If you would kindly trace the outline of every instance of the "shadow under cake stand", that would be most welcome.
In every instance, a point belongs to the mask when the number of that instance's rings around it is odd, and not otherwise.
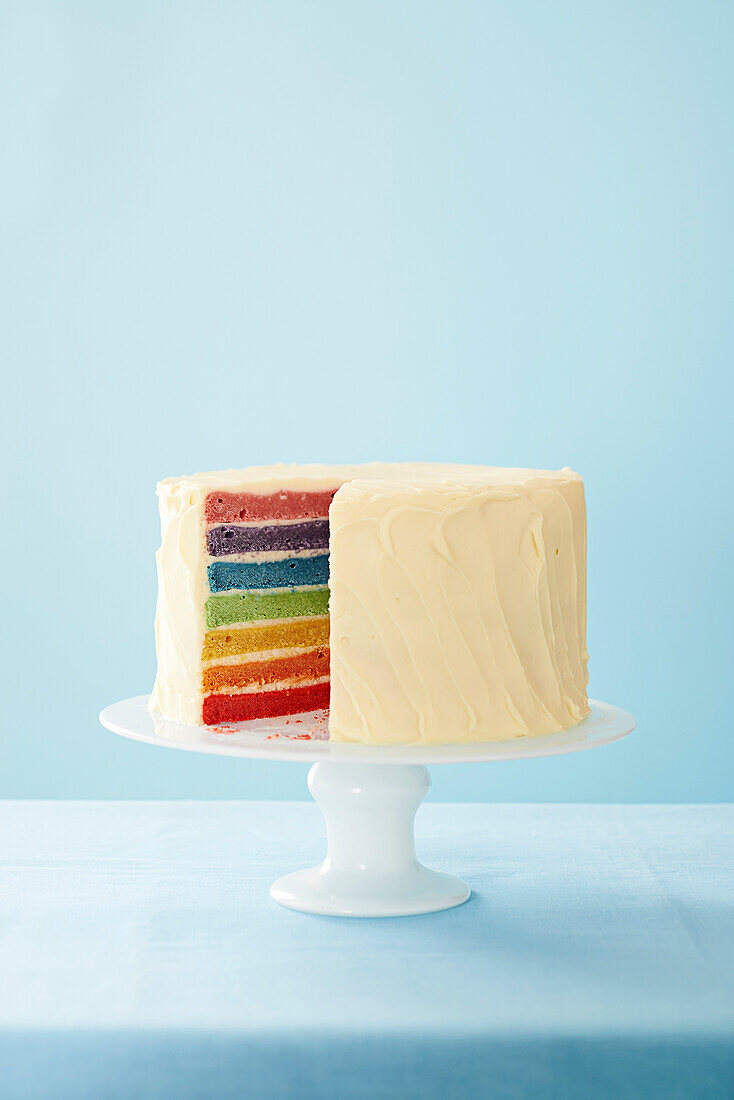
[[[382,746],[331,743],[328,738],[328,711],[324,711],[210,727],[182,725],[147,711],[148,696],[140,696],[109,705],[100,715],[101,724],[114,733],[149,744],[190,751],[274,761],[311,763],[307,784],[326,821],[327,856],[318,866],[288,874],[275,881],[270,892],[275,901],[289,908],[319,914],[368,917],[413,915],[438,911],[462,904],[471,895],[468,885],[453,875],[428,869],[417,860],[414,843],[414,817],[431,784],[426,765],[494,762],[569,753],[603,746],[630,734],[635,724],[632,715],[610,704],[590,700],[591,714],[573,729],[542,736],[462,745]]]

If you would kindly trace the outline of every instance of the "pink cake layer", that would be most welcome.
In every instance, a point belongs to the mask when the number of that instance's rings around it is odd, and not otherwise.
[[[284,490],[274,494],[214,492],[208,495],[205,502],[205,518],[208,523],[234,523],[246,521],[288,520],[326,518],[332,500],[337,490],[314,492],[290,491]]]

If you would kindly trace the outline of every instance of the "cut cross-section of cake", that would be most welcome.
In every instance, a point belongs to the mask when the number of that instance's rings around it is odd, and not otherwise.
[[[158,555],[159,594],[156,621],[158,671],[150,708],[181,723],[212,725],[319,710],[332,704],[330,727],[333,739],[394,743],[486,740],[544,733],[571,726],[588,714],[585,636],[585,511],[582,479],[570,470],[542,471],[449,465],[372,463],[361,466],[270,466],[168,479],[158,485],[163,538]]]
[[[205,725],[321,709],[329,704],[328,593],[328,510],[335,490],[296,491],[285,489],[272,493],[211,491],[204,500],[209,594],[205,604],[206,631],[203,644],[202,717]]]
[[[361,467],[273,466],[165,479],[158,487],[163,539],[157,556],[159,592],[156,622],[158,673],[150,707],[183,723],[208,725],[322,709],[329,704],[329,506],[339,486],[360,472]]]

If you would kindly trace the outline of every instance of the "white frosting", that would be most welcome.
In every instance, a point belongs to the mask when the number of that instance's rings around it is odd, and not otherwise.
[[[202,646],[205,629],[204,604],[209,595],[203,505],[212,490],[271,493],[281,489],[320,491],[342,485],[331,508],[332,670],[331,734],[336,740],[411,741],[484,740],[557,730],[578,722],[586,713],[585,588],[585,518],[582,479],[570,471],[513,470],[478,466],[373,463],[363,466],[269,466],[169,478],[158,485],[163,540],[157,555],[159,590],[156,620],[158,670],[150,707],[179,722],[198,724],[202,714]],[[223,626],[231,631],[265,623]]]
[[[588,713],[585,635],[585,510],[582,480],[570,471],[518,477],[515,471],[503,471],[504,476],[421,482],[354,481],[339,490],[331,506],[331,689],[330,734],[333,740],[380,743],[431,743],[497,740],[561,730],[577,723]]]
[[[162,712],[166,717],[185,724],[199,724],[202,720],[202,650],[205,627],[204,605],[209,593],[206,546],[203,531],[203,507],[206,491],[183,480],[174,483],[170,480],[158,486],[162,534],[161,546],[156,555],[158,578],[158,596],[155,624],[156,646],[158,662],[157,675],[149,705],[151,710]]]
[[[322,491],[331,489],[358,478],[367,479],[398,478],[419,485],[426,477],[440,480],[458,478],[464,483],[489,484],[523,483],[538,476],[553,480],[562,480],[570,474],[568,470],[553,471],[454,464],[373,462],[359,465],[279,464],[194,474],[164,479],[157,486],[158,496],[164,496],[183,487],[200,492],[204,496],[212,491],[274,493],[281,489],[296,491]]]

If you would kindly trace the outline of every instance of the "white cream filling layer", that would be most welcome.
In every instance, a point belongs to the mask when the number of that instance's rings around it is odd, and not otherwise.
[[[293,559],[304,559],[328,555],[328,551],[325,547],[321,549],[304,549],[296,550],[244,552],[214,556],[208,555],[208,564],[215,564],[219,562],[251,564],[250,563],[278,562]]]
[[[207,521],[206,526],[207,532],[220,527],[249,528],[283,527],[328,521],[328,514],[311,517],[296,519],[280,519],[252,520],[247,519],[232,521]]]
[[[203,661],[203,669],[224,666],[236,666],[249,663],[254,663],[282,658],[294,657],[316,652],[324,648],[324,644],[318,646],[281,648],[227,656]]]
[[[326,584],[316,584],[314,585],[297,585],[285,587],[255,588],[237,588],[227,589],[223,592],[209,593],[213,597],[226,597],[236,595],[286,595],[295,592],[302,592],[322,590],[328,587]],[[277,619],[279,623],[283,619]]]
[[[244,631],[293,623],[306,624],[329,621],[329,614],[313,616],[299,616],[287,618],[253,620],[208,628],[206,633],[226,633],[234,631]]]

